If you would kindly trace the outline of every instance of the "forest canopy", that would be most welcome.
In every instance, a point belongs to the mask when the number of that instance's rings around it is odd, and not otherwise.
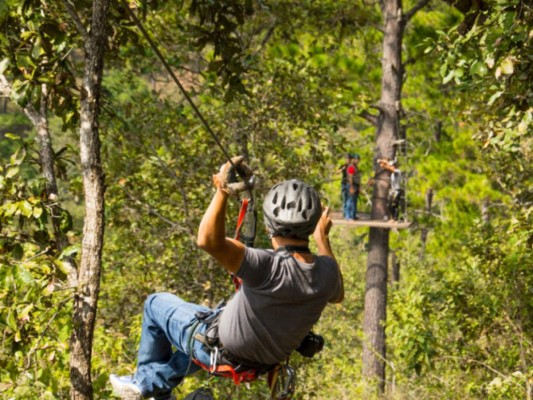
[[[144,302],[149,293],[171,292],[189,301],[212,307],[233,292],[228,274],[195,244],[198,226],[214,191],[212,178],[226,158],[128,13],[135,13],[229,155],[243,155],[256,174],[255,207],[259,214],[255,247],[270,247],[260,212],[263,197],[274,183],[295,177],[318,189],[324,205],[341,212],[341,167],[346,153],[359,153],[362,182],[359,197],[359,212],[381,216],[379,202],[391,184],[378,179],[378,157],[396,158],[403,172],[406,203],[401,217],[412,224],[405,230],[357,228],[341,224],[333,226],[330,240],[344,275],[346,296],[342,304],[328,307],[315,328],[326,340],[324,351],[311,360],[296,354],[290,360],[297,370],[296,399],[412,399],[531,399],[533,395],[533,232],[533,182],[532,5],[525,0],[429,1],[260,1],[248,0],[128,1],[8,0],[0,3],[0,328],[0,397],[8,399],[113,399],[108,374],[134,372]],[[365,371],[367,265],[379,239],[384,251],[385,317],[377,321],[387,342],[380,361],[384,370],[378,390]],[[229,380],[217,379],[208,383],[219,399],[270,398],[265,380],[237,387]],[[394,35],[399,65],[387,64],[388,7],[396,7],[399,26]],[[202,371],[174,390],[179,399],[208,381]],[[72,359],[75,349],[83,349],[86,377],[74,377]],[[232,237],[238,213],[238,201],[229,202],[226,234]],[[389,72],[397,87],[393,103],[383,101]],[[79,303],[89,291],[92,302],[87,316]],[[92,211],[101,225],[90,229]],[[92,233],[102,247],[88,245]]]

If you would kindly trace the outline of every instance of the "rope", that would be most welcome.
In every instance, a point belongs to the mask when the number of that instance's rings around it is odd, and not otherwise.
[[[132,20],[141,32],[169,74],[180,90],[182,94],[190,105],[198,118],[213,138],[227,159],[246,185],[251,197],[252,195],[252,189],[249,183],[239,172],[228,153],[217,136],[211,128],[186,90],[178,79],[168,63],[157,47],[144,27],[129,6],[126,0],[122,0],[123,5],[127,10]]]

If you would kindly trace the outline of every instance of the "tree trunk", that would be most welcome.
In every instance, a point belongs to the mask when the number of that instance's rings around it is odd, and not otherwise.
[[[429,232],[428,223],[427,221],[425,225],[421,230],[421,247],[420,258],[422,261],[425,257],[425,253],[428,234]],[[426,193],[425,200],[425,213],[426,219],[429,219],[431,215],[432,203],[433,195],[433,191],[430,187]]]
[[[434,133],[434,138],[437,143],[440,142],[442,133],[442,130],[443,124],[441,120],[437,121]]]
[[[387,294],[387,280],[389,241],[389,229],[370,228],[369,241],[369,251],[367,263],[365,301],[363,329],[364,333],[363,356],[363,376],[377,381],[379,393],[383,393],[385,388],[385,361],[386,353],[385,330]],[[394,159],[394,142],[398,137],[400,104],[403,69],[401,58],[401,47],[404,27],[401,0],[382,0],[381,6],[385,25],[384,30],[382,68],[382,83],[378,122],[376,136],[376,158]],[[374,181],[374,195],[372,207],[372,219],[383,219],[387,214],[387,200],[390,187],[390,173],[382,171],[376,164],[375,175],[379,178]]]
[[[481,209],[482,219],[482,220],[485,225],[489,225],[490,223],[490,200],[489,198],[485,198],[483,201]]]
[[[71,399],[93,400],[91,373],[92,342],[97,309],[97,303],[100,283],[101,263],[104,229],[104,176],[100,156],[100,144],[98,124],[101,83],[106,42],[106,25],[109,0],[94,0],[90,29],[84,37],[85,43],[85,63],[81,94],[80,117],[80,152],[85,199],[85,211],[81,257],[78,275],[78,283],[74,299],[73,320],[73,330],[71,338],[70,376],[72,385],[71,390]]]
[[[58,187],[54,170],[54,153],[49,129],[48,116],[48,89],[46,84],[41,85],[41,96],[40,109],[38,113],[34,110],[27,107],[25,109],[26,114],[36,127],[38,139],[40,146],[39,154],[41,171],[46,183],[46,194],[51,213],[52,223],[57,250],[60,252],[68,245],[67,237],[63,234],[60,228],[61,222],[61,209],[59,199]],[[69,258],[65,261],[68,261],[71,271],[75,269],[73,260]]]

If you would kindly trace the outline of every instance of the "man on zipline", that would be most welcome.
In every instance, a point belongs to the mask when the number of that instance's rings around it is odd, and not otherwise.
[[[198,235],[198,246],[210,254],[226,269],[242,280],[241,288],[224,307],[213,310],[200,305],[188,303],[169,293],[152,294],[145,302],[137,369],[133,376],[110,376],[110,380],[116,392],[124,399],[139,399],[152,397],[157,400],[175,399],[171,392],[186,376],[199,370],[201,365],[214,369],[222,363],[235,367],[245,366],[265,372],[286,359],[301,343],[320,316],[328,302],[337,303],[343,301],[344,293],[342,275],[331,248],[328,236],[331,224],[327,208],[323,211],[318,194],[314,189],[295,179],[276,184],[266,196],[263,206],[265,223],[271,240],[273,250],[256,249],[244,246],[241,242],[225,236],[225,220],[228,197],[247,189],[245,182],[233,182],[237,168],[244,179],[251,178],[251,171],[243,162],[242,157],[236,157],[222,167],[219,173],[213,177],[216,192],[200,224]],[[310,234],[315,238],[319,255],[312,254],[308,246]]]

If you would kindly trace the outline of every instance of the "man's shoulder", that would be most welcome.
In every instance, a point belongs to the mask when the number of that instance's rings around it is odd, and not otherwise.
[[[336,260],[332,257],[327,255],[318,255],[315,257],[315,261],[314,263],[316,268],[321,271],[327,275],[331,273],[336,273],[337,269],[337,264]]]

